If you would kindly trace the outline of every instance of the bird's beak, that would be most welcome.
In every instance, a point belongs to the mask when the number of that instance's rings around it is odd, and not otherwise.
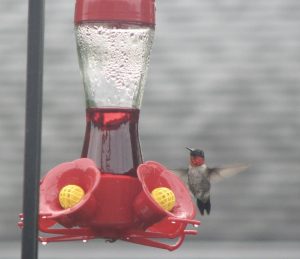
[[[194,149],[187,147],[186,148],[186,149],[192,152],[193,150],[194,152]]]

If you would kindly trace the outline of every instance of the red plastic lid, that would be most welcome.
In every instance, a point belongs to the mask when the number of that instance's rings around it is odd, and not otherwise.
[[[76,0],[75,17],[75,24],[84,22],[107,21],[105,22],[114,21],[129,22],[141,24],[146,24],[151,26],[155,25],[155,0]]]

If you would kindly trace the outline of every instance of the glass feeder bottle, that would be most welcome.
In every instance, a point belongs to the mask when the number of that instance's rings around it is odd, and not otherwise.
[[[154,35],[155,14],[154,0],[77,0],[75,12],[75,31],[80,68],[83,80],[86,104],[86,129],[83,147],[81,156],[90,158],[95,161],[99,169],[104,173],[123,174],[135,176],[137,167],[142,161],[142,156],[138,132],[138,123],[152,44]]]

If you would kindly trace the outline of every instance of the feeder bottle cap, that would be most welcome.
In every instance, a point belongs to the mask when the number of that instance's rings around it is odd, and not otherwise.
[[[110,22],[114,21],[119,22],[124,22],[140,24],[144,24],[149,26],[154,27],[155,23],[155,0],[76,0],[75,15],[75,25],[84,22]]]

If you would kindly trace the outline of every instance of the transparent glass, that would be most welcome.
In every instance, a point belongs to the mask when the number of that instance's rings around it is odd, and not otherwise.
[[[86,99],[86,128],[84,142],[81,157],[87,157],[91,159],[95,162],[102,173],[125,174],[125,175],[136,176],[136,170],[138,165],[142,163],[142,156],[138,133],[138,125],[140,110],[149,62],[150,53],[154,36],[154,29],[150,27],[141,25],[121,23],[84,23],[76,25],[75,29],[79,61],[83,79]]]
[[[84,84],[87,108],[115,107],[134,108],[140,108],[142,100],[148,67],[150,54],[154,36],[154,29],[150,27],[146,26],[122,23],[97,23],[84,23],[77,25],[75,29],[79,61]]]

